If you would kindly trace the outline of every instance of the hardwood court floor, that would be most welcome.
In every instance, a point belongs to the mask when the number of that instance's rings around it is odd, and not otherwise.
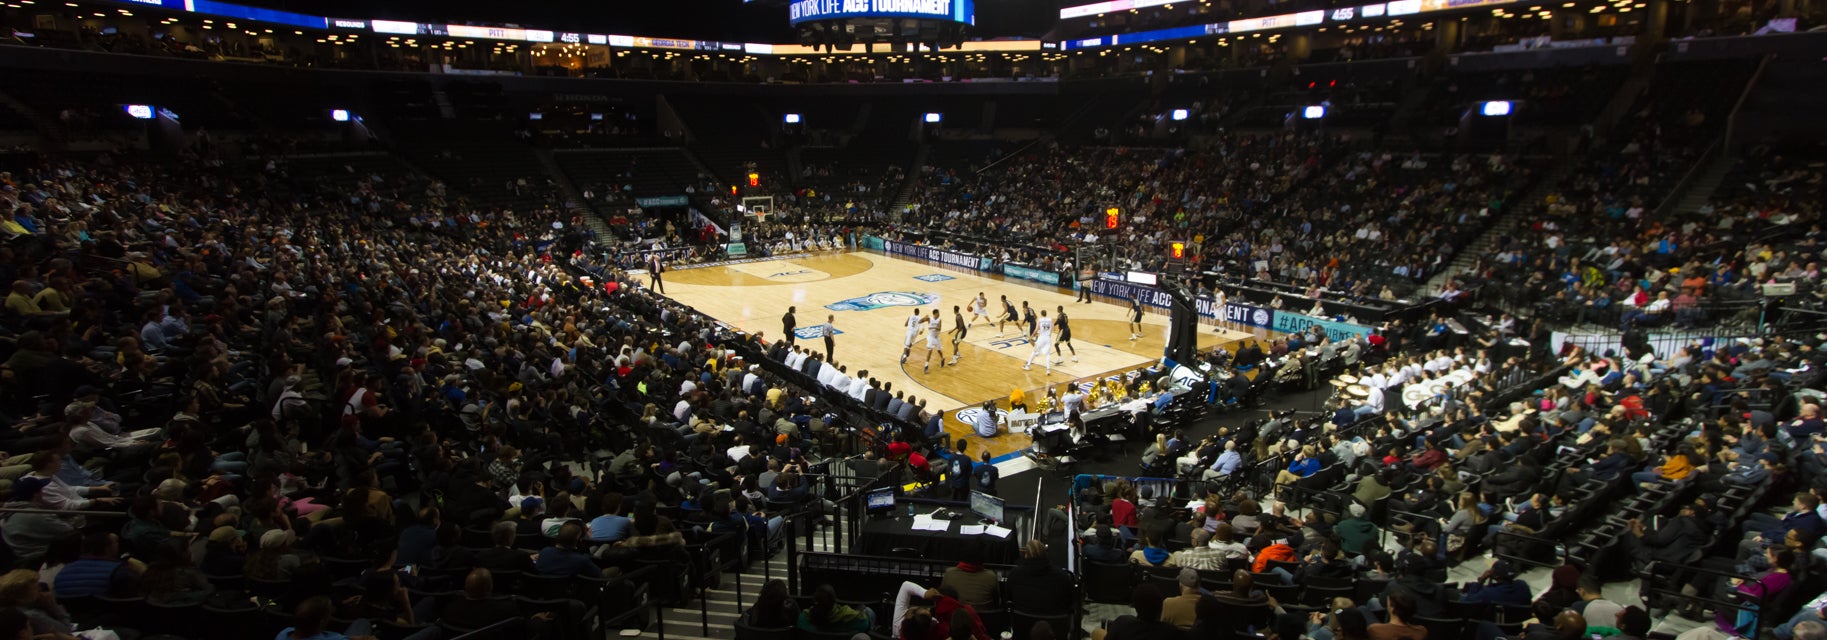
[[[770,341],[781,338],[781,318],[788,306],[795,306],[800,327],[816,326],[830,314],[837,329],[835,362],[854,372],[860,368],[886,385],[926,401],[929,409],[946,412],[946,430],[973,440],[973,450],[988,448],[994,457],[1028,448],[1028,437],[1008,434],[987,440],[972,435],[969,428],[954,417],[956,411],[998,397],[1005,408],[1008,394],[1018,386],[1035,399],[1045,396],[1045,388],[1135,367],[1158,359],[1165,344],[1166,318],[1153,314],[1145,315],[1142,339],[1129,341],[1126,307],[1105,303],[1073,303],[1073,295],[876,254],[855,252],[799,256],[775,260],[667,272],[666,295],[745,332],[760,332]],[[939,306],[945,332],[940,341],[947,361],[951,355],[952,306],[966,307],[982,291],[999,315],[1003,294],[1019,308],[1022,300],[1054,317],[1063,305],[1070,319],[1078,362],[1063,348],[1065,363],[1055,365],[1050,376],[1038,356],[1031,371],[1021,369],[1032,350],[1021,329],[1010,323],[1000,337],[994,325],[978,318],[969,329],[957,365],[941,367],[936,353],[929,373],[921,369],[927,352],[924,331],[917,339],[906,364],[900,363],[906,321],[917,305],[926,315]],[[1205,349],[1251,336],[1240,331],[1215,332],[1209,326],[1201,330],[1199,345]],[[799,343],[822,351],[821,339],[800,339]]]

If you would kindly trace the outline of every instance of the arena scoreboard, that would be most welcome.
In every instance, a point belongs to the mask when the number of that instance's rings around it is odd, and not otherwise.
[[[945,21],[968,25],[975,25],[974,0],[794,0],[789,6],[789,22],[794,25],[814,21],[870,19],[876,18]]]

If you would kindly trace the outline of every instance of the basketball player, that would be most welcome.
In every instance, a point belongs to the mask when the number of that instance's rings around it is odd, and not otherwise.
[[[1223,333],[1231,324],[1228,320],[1228,315],[1226,311],[1227,300],[1227,296],[1221,288],[1215,288],[1213,293],[1218,324],[1217,333]]]
[[[1011,321],[1020,324],[1020,317],[1013,304],[1009,302],[1005,294],[1000,298],[1004,308],[1004,316],[1002,320],[997,323],[998,337],[1003,335],[1004,326]]]
[[[954,305],[954,326],[951,331],[952,335],[952,344],[954,352],[950,364],[958,363],[960,345],[964,340],[968,332],[968,325],[964,320],[958,306]],[[985,302],[980,293],[978,300],[980,305]]]
[[[1059,348],[1063,345],[1072,353],[1072,362],[1078,362],[1075,347],[1071,344],[1072,336],[1068,316],[1062,306],[1057,306],[1057,316],[1056,325],[1059,329],[1059,336],[1054,345],[1055,356],[1062,355]],[[1063,363],[1063,361],[1055,364]]]
[[[928,372],[932,358],[937,352],[942,369],[946,364],[940,339],[942,331],[942,324],[941,311],[938,307],[932,311],[930,319],[926,322],[927,332],[927,350],[923,364],[923,373]]]
[[[1138,297],[1132,294],[1129,301],[1130,309],[1130,321],[1131,341],[1138,340],[1141,336],[1143,309]]]
[[[988,304],[984,293],[980,292],[976,298],[970,304],[970,308],[972,312],[971,322],[974,323],[977,318],[981,317],[986,320],[986,323],[993,323],[994,319],[988,310]]]
[[[823,339],[825,346],[826,358],[826,362],[833,362],[835,329],[834,328],[834,315],[828,315],[827,322],[819,326],[819,332]]]
[[[1053,319],[1047,317],[1046,312],[1042,310],[1036,322],[1036,331],[1033,335],[1033,350],[1023,368],[1025,370],[1030,370],[1033,359],[1038,356],[1042,359],[1047,368],[1047,373],[1050,377],[1053,364],[1050,356],[1044,354],[1053,347]]]
[[[797,308],[791,305],[782,319],[784,338],[789,346],[795,344],[796,336],[794,332],[797,327],[797,322],[795,314]]]
[[[1034,310],[1030,308],[1027,301],[1022,301],[1022,308],[1023,322],[1027,327],[1027,336],[1031,341],[1035,340],[1036,326],[1036,316]]]
[[[908,359],[918,332],[918,327],[924,321],[924,317],[918,308],[914,308],[912,315],[906,321],[905,325],[904,348],[902,355],[899,362],[904,364]]]

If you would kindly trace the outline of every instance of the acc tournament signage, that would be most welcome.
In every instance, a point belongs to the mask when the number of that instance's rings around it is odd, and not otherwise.
[[[789,6],[789,22],[793,24],[814,20],[829,20],[859,18],[907,18],[950,21],[975,25],[973,0],[795,0]]]
[[[1289,333],[1302,332],[1314,326],[1320,326],[1332,341],[1343,341],[1366,337],[1372,331],[1369,327],[1336,321],[1285,311],[1279,311],[1274,314],[1273,330]]]
[[[1093,293],[1126,300],[1133,295],[1144,305],[1165,309],[1171,307],[1171,296],[1157,288],[1115,280],[1100,278],[1089,283]],[[1230,323],[1255,327],[1279,329],[1277,319],[1281,312],[1261,307],[1227,302],[1223,310],[1223,319]],[[1220,318],[1215,299],[1202,296],[1193,301],[1199,316],[1205,318]]]
[[[916,245],[895,241],[883,241],[883,252],[915,259],[935,262],[945,265],[977,271],[988,270],[990,260],[969,254],[945,250],[927,246]]]

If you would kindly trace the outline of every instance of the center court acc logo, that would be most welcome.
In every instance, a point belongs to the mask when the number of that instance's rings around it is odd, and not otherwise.
[[[802,270],[788,271],[771,274],[767,278],[778,278],[813,274],[812,270],[800,269]]]
[[[896,306],[923,306],[937,303],[940,298],[939,294],[906,292],[878,292],[861,297],[849,299],[826,305],[826,308],[835,311],[863,311]]]
[[[974,426],[977,420],[984,415],[984,409],[980,407],[973,407],[957,411],[954,415],[954,419],[967,426]],[[1006,422],[1008,411],[996,408],[996,418],[998,423]]]

